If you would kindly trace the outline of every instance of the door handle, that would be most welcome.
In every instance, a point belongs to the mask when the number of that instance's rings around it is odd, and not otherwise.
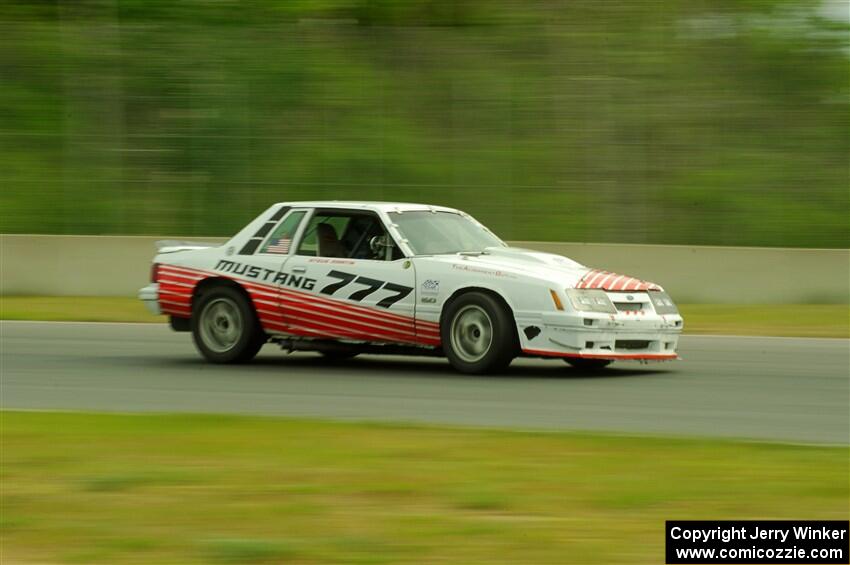
[[[292,271],[298,273],[305,273],[307,269],[305,268],[307,267],[299,266],[295,266],[297,267],[293,267]]]

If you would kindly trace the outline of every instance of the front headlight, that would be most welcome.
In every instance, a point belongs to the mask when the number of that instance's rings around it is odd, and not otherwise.
[[[589,311],[607,313],[612,314],[618,312],[605,292],[601,290],[567,289],[566,294],[570,300],[574,308],[579,311]]]
[[[674,314],[678,314],[678,310],[672,300],[666,292],[660,291],[650,291],[648,294],[655,310],[657,314],[661,315]]]

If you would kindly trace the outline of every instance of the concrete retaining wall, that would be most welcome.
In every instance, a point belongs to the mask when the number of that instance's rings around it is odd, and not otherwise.
[[[766,248],[743,248],[535,242],[511,242],[515,246],[562,254],[587,265],[643,278],[663,285],[678,302],[705,303],[847,303],[850,299],[850,250],[821,250]],[[155,251],[154,241],[168,238],[139,236],[88,236],[0,235],[0,295],[135,296],[137,290],[148,282],[150,261]],[[200,241],[224,241],[224,238],[189,238]]]
[[[661,284],[679,303],[848,303],[850,299],[850,250],[687,246],[666,246],[529,242],[511,242],[515,246],[537,249],[567,256],[584,264],[634,276]]]

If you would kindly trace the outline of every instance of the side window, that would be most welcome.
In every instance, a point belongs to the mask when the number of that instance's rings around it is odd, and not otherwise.
[[[375,214],[346,211],[333,212],[323,211],[313,216],[305,231],[297,251],[297,255],[377,260],[391,260],[402,257],[401,252],[387,234],[381,221]]]
[[[295,211],[288,215],[273,232],[262,248],[261,253],[282,254],[288,254],[298,227],[307,212],[303,211]]]
[[[351,251],[349,257],[358,259],[381,260],[394,260],[404,257],[401,252],[387,232],[382,222],[376,215],[365,215],[353,219],[342,239]]]
[[[311,219],[302,237],[296,254],[306,256],[335,257],[348,257],[347,251],[339,239],[339,234],[343,233],[351,218],[349,214],[316,213]]]

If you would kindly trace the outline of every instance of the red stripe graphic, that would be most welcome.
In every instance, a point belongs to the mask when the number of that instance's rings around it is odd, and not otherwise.
[[[402,316],[397,314],[387,313],[366,307],[345,303],[338,300],[329,299],[304,292],[285,288],[275,289],[280,292],[282,298],[305,301],[317,306],[344,310],[349,314],[366,316],[371,320],[378,320],[389,325],[400,325],[408,328],[414,322],[413,318]],[[417,326],[427,329],[438,328],[438,324],[425,321],[415,320]],[[251,290],[258,288],[266,290],[272,287],[251,282],[244,282],[245,286]]]
[[[414,334],[414,319],[394,315],[389,318],[382,317],[373,310],[362,307],[350,306],[336,301],[323,299],[306,293],[294,291],[287,289],[280,289],[280,295],[277,299],[281,309],[285,311],[298,310],[332,316],[340,322],[350,321],[359,322],[382,329],[410,334]],[[433,328],[439,325],[423,323],[417,320],[415,332],[423,337],[439,337],[439,331]],[[252,288],[253,284],[248,282],[249,292],[254,292]]]
[[[161,265],[157,280],[160,284],[160,302],[163,312],[185,317],[191,314],[191,294],[193,285],[209,276],[217,276],[236,281],[244,286],[255,305],[261,324],[267,331],[315,337],[333,337],[369,341],[402,342],[438,346],[440,342],[440,332],[438,323],[413,318],[360,305],[356,305],[292,289],[281,288],[219,273],[209,272],[191,268]]]
[[[627,276],[596,269],[591,269],[584,274],[576,286],[577,289],[601,289],[611,291],[659,291],[664,290],[658,285],[632,277]]]
[[[312,312],[286,309],[281,313],[264,310],[257,310],[264,324],[287,333],[293,333],[301,335],[328,337],[369,341],[400,342],[439,345],[439,340],[426,337],[418,337],[410,333],[390,332],[361,324],[351,323],[339,319],[321,315],[316,315]]]
[[[297,326],[311,328],[322,331],[326,335],[332,335],[336,334],[342,337],[349,337],[373,341],[391,341],[414,342],[418,341],[413,333],[405,334],[377,329],[359,324],[297,310],[283,309],[285,322]]]
[[[610,354],[585,354],[565,352],[559,352],[531,349],[523,349],[522,352],[529,355],[540,356],[574,358],[602,359],[639,360],[671,360],[678,359],[678,354],[618,354],[614,353]]]
[[[278,291],[295,295],[314,302],[330,305],[336,308],[343,308],[349,311],[362,313],[382,320],[402,322],[408,324],[413,322],[414,318],[358,305],[343,302],[337,299],[326,298],[294,289],[281,288],[248,280],[215,273],[210,273],[215,275],[237,281],[250,291],[278,293]],[[416,327],[439,330],[439,323],[415,319]]]
[[[284,320],[308,317],[315,320],[325,322],[332,325],[337,324],[343,327],[347,327],[377,334],[392,335],[400,335],[414,336],[415,334],[413,326],[397,329],[383,327],[370,324],[368,320],[365,320],[348,317],[340,317],[336,312],[321,311],[296,302],[282,302],[280,309],[284,316]]]
[[[610,282],[607,288],[609,290],[618,290],[619,288],[620,283],[626,278],[624,275],[619,275]]]
[[[281,289],[281,295],[279,299],[283,307],[289,306],[294,307],[308,307],[321,309],[325,311],[340,312],[340,304],[333,301],[322,300],[308,294]],[[372,324],[377,324],[392,329],[398,329],[412,332],[414,319],[406,318],[399,322],[395,318],[385,319],[374,315],[374,311],[365,308],[347,307],[345,313],[346,317]],[[439,334],[438,324],[432,323],[423,323],[416,319],[416,328],[418,333],[423,333]]]
[[[205,276],[195,273],[180,271],[173,269],[168,269],[161,265],[158,275],[159,279],[173,280],[192,283],[205,278]]]
[[[612,274],[606,271],[593,271],[592,274],[595,275],[588,279],[588,285],[592,288],[596,284],[602,281],[606,276]]]
[[[159,296],[162,298],[178,302],[183,302],[187,304],[191,301],[191,295],[187,293],[174,292],[170,290],[165,290],[160,288],[159,292]]]
[[[191,293],[194,286],[194,283],[185,282],[185,279],[179,279],[167,277],[160,277],[158,280],[161,288],[164,285],[175,288],[176,289],[180,289],[184,292]]]
[[[317,304],[292,298],[285,295],[281,297],[280,306],[283,311],[297,311],[310,312],[330,318],[340,319],[340,314],[338,310],[323,304]],[[365,316],[352,313],[345,313],[344,320],[367,325],[377,326],[383,329],[404,333],[414,334],[415,333],[413,324],[382,323]]]

